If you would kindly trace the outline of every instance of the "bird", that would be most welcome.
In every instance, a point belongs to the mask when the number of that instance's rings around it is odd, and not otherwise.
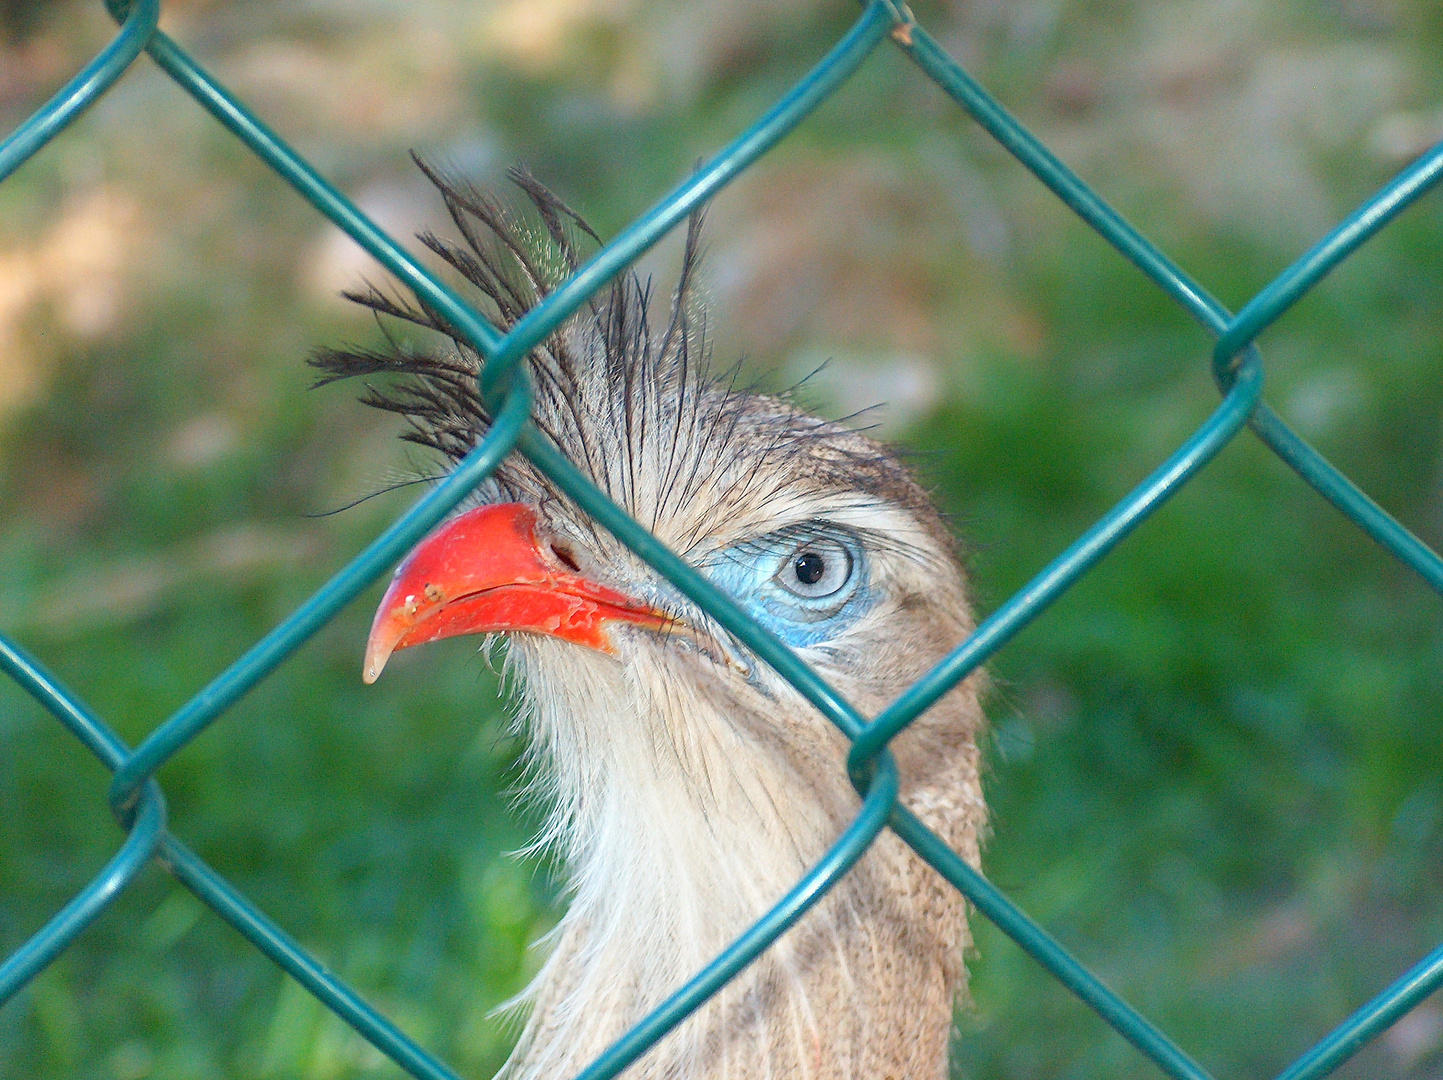
[[[524,457],[514,453],[398,567],[375,616],[362,673],[372,683],[395,650],[466,633],[507,641],[504,664],[528,747],[525,789],[549,808],[535,844],[560,856],[568,905],[545,945],[550,951],[517,1006],[525,1020],[500,1080],[556,1080],[574,1075],[696,973],[798,881],[857,815],[860,800],[846,776],[847,739],[747,648],[597,524]],[[842,422],[810,414],[792,391],[768,395],[715,363],[702,268],[703,212],[690,215],[679,273],[668,303],[633,269],[618,276],[535,349],[525,363],[534,388],[533,423],[602,491],[726,593],[866,715],[875,715],[975,628],[959,545],[923,487],[894,450]],[[642,1080],[934,1080],[948,1075],[948,1049],[971,946],[965,900],[885,829],[854,869],[786,934],[627,1071]],[[460,236],[418,235],[499,329],[508,329],[567,278],[602,241],[584,219],[523,167],[510,170],[511,199],[416,157]],[[347,293],[387,327],[382,346],[322,348],[310,356],[320,384],[360,377],[364,403],[405,417],[404,438],[433,452],[441,466],[461,460],[488,432],[492,417],[477,388],[484,359],[437,310],[370,283]],[[980,769],[981,673],[960,684],[893,741],[902,802],[975,868],[987,825]]]

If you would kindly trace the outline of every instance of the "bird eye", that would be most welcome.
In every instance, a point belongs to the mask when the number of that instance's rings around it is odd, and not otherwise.
[[[836,639],[873,604],[877,592],[869,585],[869,564],[862,538],[844,526],[825,521],[805,521],[740,542],[719,551],[701,565],[708,576],[741,604],[748,614],[793,647],[801,648]]]
[[[846,585],[852,574],[852,560],[849,552],[840,544],[830,541],[815,541],[792,553],[776,575],[776,579],[783,588],[800,597],[814,599],[832,596]]]

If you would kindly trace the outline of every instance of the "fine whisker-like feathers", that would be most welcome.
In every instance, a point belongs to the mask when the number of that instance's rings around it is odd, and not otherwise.
[[[332,509],[328,510],[304,514],[304,516],[317,519],[334,516],[361,505],[371,500],[400,489],[421,484],[431,484],[443,480],[444,476],[427,473],[390,482],[368,493]]]

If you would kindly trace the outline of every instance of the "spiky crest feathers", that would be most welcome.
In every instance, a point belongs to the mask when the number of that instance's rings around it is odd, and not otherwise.
[[[877,495],[914,512],[941,538],[949,536],[925,495],[885,449],[839,424],[815,419],[784,398],[769,397],[737,386],[737,369],[712,370],[706,311],[695,293],[701,251],[702,213],[689,218],[682,262],[665,327],[652,328],[650,286],[633,271],[624,272],[530,354],[530,369],[536,396],[534,422],[606,493],[664,538],[685,552],[716,524],[698,510],[704,505],[765,504],[781,487],[800,478]],[[402,437],[458,462],[483,438],[491,419],[476,386],[483,359],[439,313],[422,303],[371,286],[344,295],[375,312],[386,336],[383,348],[320,349],[309,361],[323,373],[317,386],[346,378],[367,378],[364,404],[407,417],[409,427]],[[491,193],[417,158],[416,162],[438,191],[464,244],[424,232],[419,240],[476,289],[500,330],[508,330],[585,262],[584,244],[601,242],[587,222],[523,168],[508,173],[531,207],[529,215],[510,210]],[[501,467],[482,497],[567,503],[541,474],[515,456]],[[440,341],[424,349],[402,341],[383,324],[388,317],[433,333]]]

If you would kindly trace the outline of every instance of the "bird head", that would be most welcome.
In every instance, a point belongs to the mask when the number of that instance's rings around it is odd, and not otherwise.
[[[777,898],[834,839],[857,808],[844,768],[846,741],[744,645],[597,524],[527,460],[514,454],[479,489],[475,501],[421,542],[398,569],[375,616],[362,671],[371,683],[395,651],[460,634],[504,635],[552,816],[544,838],[563,849],[573,896],[554,955],[531,990],[537,1009],[517,1051],[516,1076],[568,1075],[659,1000]],[[694,215],[667,317],[653,325],[650,286],[626,273],[555,332],[528,357],[536,425],[604,492],[815,669],[864,713],[879,711],[972,629],[970,610],[951,536],[923,490],[889,449],[844,425],[807,414],[789,395],[771,396],[737,385],[736,371],[711,368],[706,315],[695,286],[702,222]],[[965,930],[960,903],[922,881],[909,856],[882,844],[824,908],[875,909],[888,930],[868,929],[787,969],[841,963],[851,983],[877,982],[877,994],[930,1019],[901,1018],[877,1038],[900,1039],[912,1049],[859,1075],[928,1075],[943,1061]],[[465,243],[420,238],[478,291],[499,326],[510,327],[578,266],[590,228],[528,173],[512,171],[534,212],[518,215],[484,192],[418,162],[438,188]],[[330,379],[389,373],[363,400],[408,418],[407,438],[457,462],[483,438],[492,420],[476,389],[482,360],[438,313],[372,289],[351,298],[435,335],[433,348],[322,350],[312,360]],[[975,861],[983,815],[974,740],[981,716],[969,681],[895,742],[905,798]],[[805,978],[801,1002],[778,990],[780,1004],[740,1026],[796,1033],[824,1024]],[[809,1060],[813,1051],[788,1034],[771,1053]],[[715,1019],[737,1004],[725,996],[706,1008]],[[670,1064],[654,1075],[711,1076]],[[770,978],[768,960],[752,974],[753,989]],[[853,1010],[837,1023],[867,1027]]]
[[[681,274],[664,327],[650,326],[650,286],[627,274],[531,356],[537,423],[598,486],[729,595],[753,618],[827,674],[868,689],[867,698],[901,690],[920,669],[916,652],[899,642],[958,640],[971,626],[952,539],[924,492],[888,449],[843,425],[812,417],[790,400],[737,387],[735,368],[717,374],[709,363],[706,316],[694,296],[701,220],[690,221]],[[537,470],[513,456],[481,490],[479,501],[426,538],[399,567],[375,617],[362,669],[365,682],[375,681],[393,651],[465,633],[542,636],[599,652],[623,663],[653,649],[692,656],[772,697],[782,688],[735,640],[582,513]],[[495,321],[507,328],[580,264],[579,241],[595,236],[585,222],[527,173],[513,169],[512,178],[535,206],[534,222],[504,207],[494,196],[418,162],[440,191],[466,245],[425,234],[420,238],[489,299]],[[491,420],[474,387],[482,360],[438,315],[371,289],[350,298],[444,336],[441,350],[321,351],[313,360],[331,379],[389,371],[406,379],[368,392],[367,403],[408,416],[407,438],[459,461],[483,437]]]

